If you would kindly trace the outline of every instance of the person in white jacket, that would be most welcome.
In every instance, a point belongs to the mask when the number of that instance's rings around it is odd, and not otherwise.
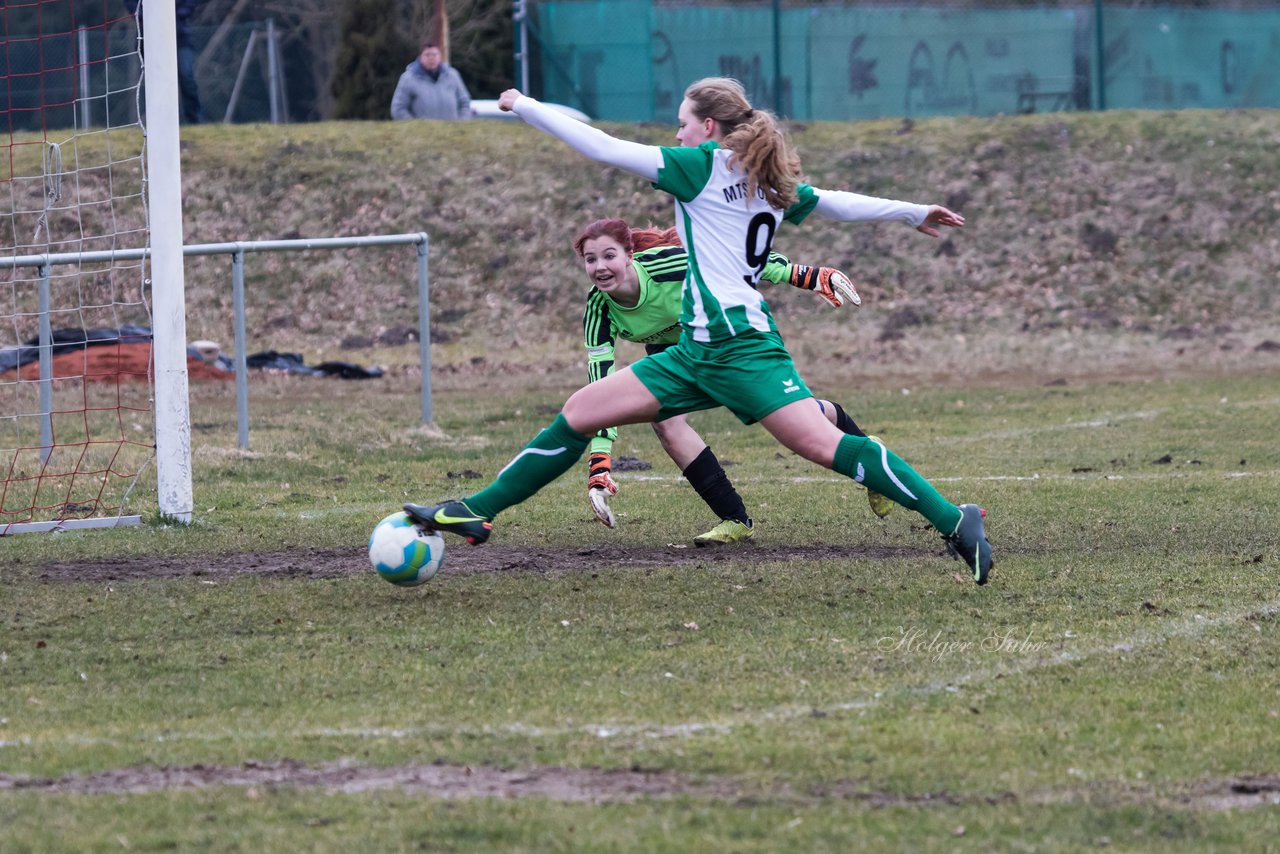
[[[441,48],[432,41],[422,43],[418,58],[409,63],[399,79],[391,101],[391,115],[393,119],[425,119],[463,120],[471,118],[471,99],[462,77],[456,69],[443,61]]]
[[[628,171],[674,198],[677,231],[689,259],[680,314],[681,337],[675,345],[580,389],[569,398],[558,417],[504,468],[490,486],[466,498],[429,506],[406,504],[403,510],[424,529],[450,531],[477,545],[488,540],[497,513],[523,501],[574,466],[596,432],[609,426],[665,420],[680,414],[724,406],[745,423],[758,422],[784,446],[808,460],[845,475],[926,518],[979,585],[987,583],[993,556],[984,525],[985,511],[975,504],[954,505],[895,453],[871,438],[841,433],[810,400],[814,396],[799,375],[757,285],[768,260],[775,232],[784,220],[798,225],[812,214],[838,221],[901,221],[934,238],[940,226],[961,227],[965,218],[943,206],[915,204],[815,188],[801,180],[800,160],[773,114],[752,107],[738,80],[708,77],[687,87],[678,112],[677,147],[655,146],[622,140],[563,115],[513,89],[503,92],[498,104],[592,160]]]

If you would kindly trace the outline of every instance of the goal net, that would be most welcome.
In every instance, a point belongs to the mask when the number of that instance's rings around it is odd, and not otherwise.
[[[147,0],[146,105],[142,99],[144,65],[138,28],[120,0],[8,0],[0,11],[0,113],[6,135],[5,158],[0,164],[0,438],[0,536],[27,531],[137,523],[147,510],[189,521],[189,428],[186,424],[185,327],[181,319],[182,289],[180,195],[175,244],[171,226],[163,250],[150,224],[157,220],[155,184],[164,183],[166,193],[178,193],[177,155],[156,158],[156,145],[177,149],[176,85],[165,82],[163,71],[176,79],[170,2]],[[166,47],[163,37],[164,11],[170,16]],[[155,318],[176,313],[177,318],[158,325]],[[161,201],[167,215],[174,205]]]

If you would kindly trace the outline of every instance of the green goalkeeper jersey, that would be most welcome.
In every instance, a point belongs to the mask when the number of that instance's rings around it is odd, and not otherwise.
[[[635,307],[622,306],[606,294],[593,287],[588,294],[583,321],[589,383],[612,374],[615,367],[615,344],[619,339],[648,345],[651,351],[676,343],[682,333],[679,319],[682,301],[682,290],[688,270],[688,255],[681,246],[659,246],[633,253],[633,263],[639,283],[639,295]],[[789,282],[791,263],[784,255],[771,252],[760,278],[774,282]],[[589,451],[593,453],[610,453],[617,434],[617,427],[600,431],[593,439]]]

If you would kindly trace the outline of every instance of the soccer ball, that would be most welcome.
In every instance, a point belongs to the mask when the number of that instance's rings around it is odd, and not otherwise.
[[[399,586],[416,586],[433,578],[441,567],[444,555],[444,540],[437,532],[425,532],[403,512],[396,512],[381,520],[370,535],[368,546],[368,554],[373,567],[382,578]]]

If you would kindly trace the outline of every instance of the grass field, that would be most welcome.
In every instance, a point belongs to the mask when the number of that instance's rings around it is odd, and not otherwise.
[[[985,505],[997,563],[989,586],[977,588],[917,515],[871,516],[861,488],[800,460],[722,411],[695,416],[760,525],[750,547],[709,553],[688,546],[713,521],[645,428],[627,428],[615,450],[653,465],[619,475],[619,531],[595,523],[584,496],[585,466],[501,517],[493,541],[477,549],[452,540],[439,578],[410,591],[380,581],[363,554],[368,531],[403,502],[460,497],[487,483],[580,382],[582,281],[567,249],[578,227],[602,215],[666,225],[671,202],[617,171],[584,166],[578,155],[520,123],[334,122],[273,127],[210,125],[183,129],[184,220],[188,243],[425,231],[430,234],[435,429],[420,426],[410,256],[358,252],[255,258],[247,273],[248,347],[387,366],[383,379],[360,381],[252,375],[250,451],[238,450],[231,384],[192,382],[194,523],[0,538],[0,854],[73,850],[294,851],[1280,851],[1280,584],[1279,318],[1276,307],[1279,110],[1090,113],[792,125],[814,184],[957,207],[966,228],[935,243],[900,225],[783,229],[776,249],[853,274],[865,303],[855,314],[788,291],[768,297],[804,376],[954,499]],[[188,337],[232,341],[227,259],[200,258],[186,265]],[[671,127],[607,126],[629,138],[670,143]],[[153,484],[141,483],[131,510],[153,514]]]
[[[554,384],[481,397],[444,382],[437,399],[439,433],[416,428],[416,389],[400,380],[254,379],[251,452],[236,451],[231,389],[196,388],[193,409],[197,511],[195,524],[0,539],[0,850],[455,850],[852,851],[1276,850],[1280,832],[1280,719],[1276,519],[1280,519],[1280,387],[1265,363],[1255,372],[1216,376],[860,388],[817,383],[951,497],[985,505],[997,563],[990,586],[973,586],[920,518],[900,510],[882,522],[869,513],[860,488],[796,458],[721,411],[694,420],[721,457],[760,525],[756,545],[710,556],[684,546],[712,521],[645,428],[626,429],[617,450],[654,464],[621,479],[619,531],[592,522],[578,472],[504,515],[487,547],[450,542],[444,571],[428,585],[406,591],[377,579],[362,547],[372,524],[403,501],[457,497],[488,481],[527,437],[547,422],[568,389]]]

